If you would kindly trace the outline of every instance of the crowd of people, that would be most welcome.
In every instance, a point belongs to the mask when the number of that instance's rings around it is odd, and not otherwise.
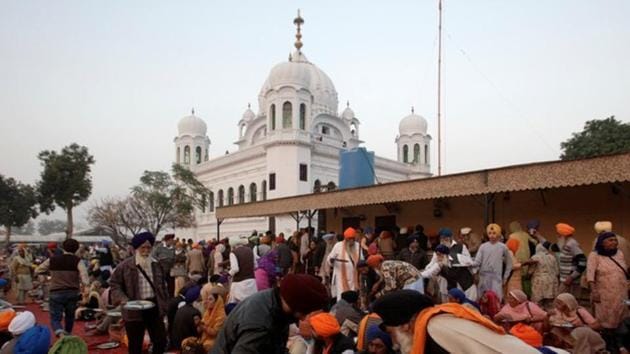
[[[105,333],[118,335],[132,353],[141,353],[151,347],[151,352],[211,353],[372,354],[397,353],[629,353],[630,325],[628,294],[628,241],[614,233],[611,222],[596,222],[592,244],[582,245],[574,238],[575,228],[563,222],[555,225],[556,235],[541,235],[539,222],[531,219],[524,230],[519,222],[511,222],[508,233],[499,225],[490,223],[482,233],[465,226],[456,232],[448,228],[428,232],[420,225],[383,230],[348,228],[341,233],[316,233],[311,229],[300,229],[287,238],[283,233],[252,233],[251,237],[195,242],[167,234],[158,241],[149,231],[135,235],[127,248],[104,242],[86,248],[73,239],[40,250],[19,245],[5,261],[8,269],[0,281],[0,288],[14,287],[20,305],[31,295],[49,312],[52,333],[74,346],[73,326],[76,319],[95,321],[91,334]],[[31,312],[0,311],[0,331],[4,329],[0,353],[10,353],[31,332],[49,330],[37,324]]]

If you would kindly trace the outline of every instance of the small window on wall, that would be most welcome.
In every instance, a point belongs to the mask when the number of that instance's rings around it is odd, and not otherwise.
[[[269,176],[269,190],[275,190],[276,186],[276,174],[274,173],[270,173]]]
[[[299,167],[299,177],[300,181],[307,181],[308,179],[308,169],[306,164],[300,164]]]
[[[214,194],[215,193],[211,192],[209,194],[209,211],[212,212],[214,211],[214,202],[215,204],[214,198]]]
[[[292,126],[292,104],[288,101],[283,104],[282,109],[282,128],[291,128]]]
[[[331,134],[330,133],[330,131],[329,127],[326,126],[322,126],[322,134],[327,135]]]
[[[201,147],[197,146],[195,150],[195,160],[196,164],[200,164],[202,161],[202,151]]]
[[[270,112],[271,126],[271,130],[275,130],[276,128],[276,113],[275,104],[272,104],[270,107]]]

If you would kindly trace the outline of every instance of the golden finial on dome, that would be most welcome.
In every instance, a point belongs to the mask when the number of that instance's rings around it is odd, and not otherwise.
[[[301,40],[302,37],[301,32],[301,25],[304,24],[304,20],[300,15],[300,11],[298,8],[297,16],[294,20],[293,22],[296,26],[297,27],[296,36],[295,34],[296,39],[295,46],[299,53],[300,50],[301,51],[303,44]]]

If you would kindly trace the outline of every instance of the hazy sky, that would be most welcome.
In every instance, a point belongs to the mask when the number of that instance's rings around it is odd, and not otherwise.
[[[0,173],[33,184],[42,169],[35,155],[43,149],[58,149],[73,142],[86,145],[95,156],[93,197],[79,210],[80,215],[93,200],[110,195],[125,195],[144,170],[167,170],[172,162],[177,121],[193,108],[208,123],[212,157],[236,148],[237,124],[249,101],[257,112],[257,95],[272,66],[287,59],[293,47],[295,29],[292,23],[298,7],[302,9],[304,54],[331,77],[339,94],[341,112],[347,99],[361,122],[361,136],[370,150],[387,157],[395,158],[395,139],[400,119],[409,113],[411,106],[428,120],[433,140],[433,158],[436,162],[437,142],[436,103],[437,1],[95,1],[56,1],[0,0]],[[446,1],[444,5],[444,173],[448,173],[559,158],[559,143],[583,127],[584,121],[614,115],[624,121],[630,120],[630,4],[627,0],[507,1]]]

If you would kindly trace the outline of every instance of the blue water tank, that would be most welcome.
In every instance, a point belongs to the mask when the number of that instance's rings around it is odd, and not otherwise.
[[[373,185],[375,180],[374,157],[374,152],[368,152],[364,147],[346,150],[342,150],[340,153],[339,186],[340,189],[345,189],[366,186]]]

